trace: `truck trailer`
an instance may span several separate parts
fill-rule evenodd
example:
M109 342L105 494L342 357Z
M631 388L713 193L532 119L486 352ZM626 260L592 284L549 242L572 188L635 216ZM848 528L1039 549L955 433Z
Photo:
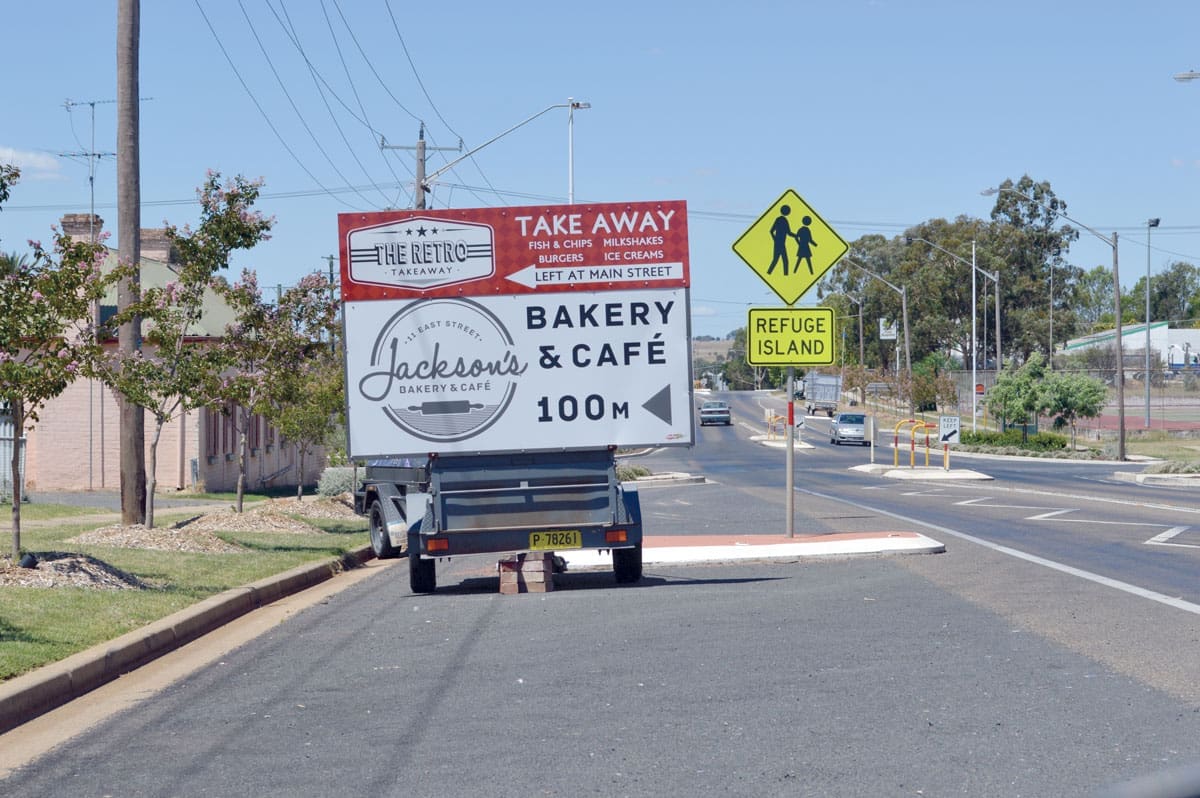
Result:
M838 408L842 390L842 381L840 375L825 375L809 373L804 377L804 396L807 414L811 415L817 412L825 412L831 419Z
M583 549L611 550L617 583L637 582L642 577L642 524L637 486L617 480L614 452L609 449L521 454L508 453L430 457L417 467L408 459L372 460L355 498L357 511L368 518L372 549L379 558L407 556L411 591L425 594L437 590L435 560L471 554L511 552L558 552Z

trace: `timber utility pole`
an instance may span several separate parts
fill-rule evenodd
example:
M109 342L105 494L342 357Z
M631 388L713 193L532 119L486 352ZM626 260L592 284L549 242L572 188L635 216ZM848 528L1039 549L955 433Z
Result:
M118 0L117 41L117 169L119 264L135 267L130 275L122 278L118 285L118 312L123 311L140 299L140 154L139 109L140 0ZM145 523L146 485L144 442L144 409L125 398L119 397L120 483L123 526ZM141 319L136 317L120 325L118 333L118 347L122 357L131 358L141 347Z
M419 137L415 146L393 145L388 145L385 138L381 136L380 143L380 150L399 149L416 151L416 168L414 200L414 209L423 210L427 208L426 199L427 188L426 183L426 154L428 150L461 151L462 147L461 139L458 147L427 147L425 140L424 126L422 121L419 128Z

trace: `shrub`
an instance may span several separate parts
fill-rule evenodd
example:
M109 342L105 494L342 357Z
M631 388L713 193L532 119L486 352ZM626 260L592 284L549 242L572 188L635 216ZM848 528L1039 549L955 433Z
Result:
M1052 433L1042 432L1030 435L1026 441L1022 442L1022 432L1018 429L1002 431L962 431L960 437L962 444L970 446L1002 447L1013 449L1017 453L1032 451L1039 452L1053 452L1068 449L1068 439L1064 436Z
M651 472L648 468L639 465L617 464L617 478L621 481L631 481L643 476L648 476Z
M323 470L318 482L317 491L320 496L330 497L340 495L347 492L353 492L356 487L354 479L355 468L350 467L330 467Z
M1200 473L1200 462L1188 461L1169 460L1149 465L1145 470L1145 473L1176 474L1187 474Z

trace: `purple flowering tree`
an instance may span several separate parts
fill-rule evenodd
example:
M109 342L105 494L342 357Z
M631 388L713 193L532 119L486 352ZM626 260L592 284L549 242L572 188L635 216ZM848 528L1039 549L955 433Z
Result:
M313 393L306 387L313 376L315 357L327 357L329 331L333 328L336 301L330 296L329 285L321 275L315 273L302 278L296 286L280 292L275 304L264 300L254 272L245 270L240 281L222 289L222 294L237 315L238 321L227 330L223 351L228 357L226 374L214 394L233 412L239 437L236 511L242 512L246 478L247 432L256 415L278 422L281 408L312 400Z
M238 176L223 183L219 174L210 170L205 183L196 191L201 205L201 221L195 230L167 225L166 232L179 256L178 279L162 287L143 288L141 300L118 317L117 324L126 315L141 315L145 331L143 351L131 353L111 352L105 360L105 380L127 399L150 412L154 420L147 466L145 526L154 527L154 500L156 485L157 449L164 426L179 414L210 404L212 388L219 383L222 370L228 366L223 346L197 337L205 306L217 300L219 287L225 283L218 273L227 266L230 254L236 249L249 249L268 238L273 220L252 209L263 183Z
M92 372L101 352L93 326L93 308L120 274L120 269L103 276L101 268L106 249L100 244L72 241L67 235L58 234L53 255L45 251L39 242L29 242L34 251L32 261L18 264L0 276L0 398L12 413L14 436L12 467L13 484L12 507L12 561L20 559L21 464L19 440L29 423L37 421L38 412L45 402L61 393L77 377Z

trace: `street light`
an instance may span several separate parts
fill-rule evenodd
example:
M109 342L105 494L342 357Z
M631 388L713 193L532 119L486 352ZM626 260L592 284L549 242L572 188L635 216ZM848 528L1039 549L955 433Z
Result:
M1160 219L1156 217L1147 220L1147 265L1145 289L1145 370L1144 374L1145 392L1144 424L1147 429L1151 427L1151 357L1150 353L1151 339L1150 327L1151 323L1150 289L1151 273L1151 263L1150 230L1160 225Z
M904 338L905 360L905 366L909 381L909 392L910 415L915 415L915 408L913 400L911 358L906 286L897 286L881 276L869 270L847 257L843 257L842 261L858 269L868 275L880 281L899 294L901 298Z
M572 97L565 103L553 104L514 125L480 145L470 150L429 175L419 182L418 192L428 191L435 180L462 161L478 152L492 143L554 109L568 108L568 201L573 204L574 187L573 182L573 110L591 108L590 103L575 101Z
M576 101L572 98L568 98L567 106L568 112L568 204L574 204L574 167L573 144L573 121L574 111L578 109L587 109L591 107L590 103Z
M1111 247L1113 260L1114 298L1114 306L1116 323L1115 338L1117 369L1116 381L1118 410L1118 460L1125 461L1126 437L1124 390L1124 368L1118 254L1118 235L1115 231L1110 238L1060 211L1052 208L1022 191L1009 187L1002 186L998 188L988 188L980 193L984 196L992 196L1002 192L1014 193L1041 207L1051 214L1060 216L1088 231Z
M906 243L910 244L914 241L920 241L967 266L971 266L972 282L971 362L972 432L976 431L977 423L977 396L976 392L977 378L977 296L976 271L980 272L995 282L997 295L997 308L999 295L998 282L998 269L994 274L979 267L976 263L976 241L972 239L972 254L970 262L945 249L929 240L916 236L905 236ZM997 341L999 341L999 313L996 317Z

